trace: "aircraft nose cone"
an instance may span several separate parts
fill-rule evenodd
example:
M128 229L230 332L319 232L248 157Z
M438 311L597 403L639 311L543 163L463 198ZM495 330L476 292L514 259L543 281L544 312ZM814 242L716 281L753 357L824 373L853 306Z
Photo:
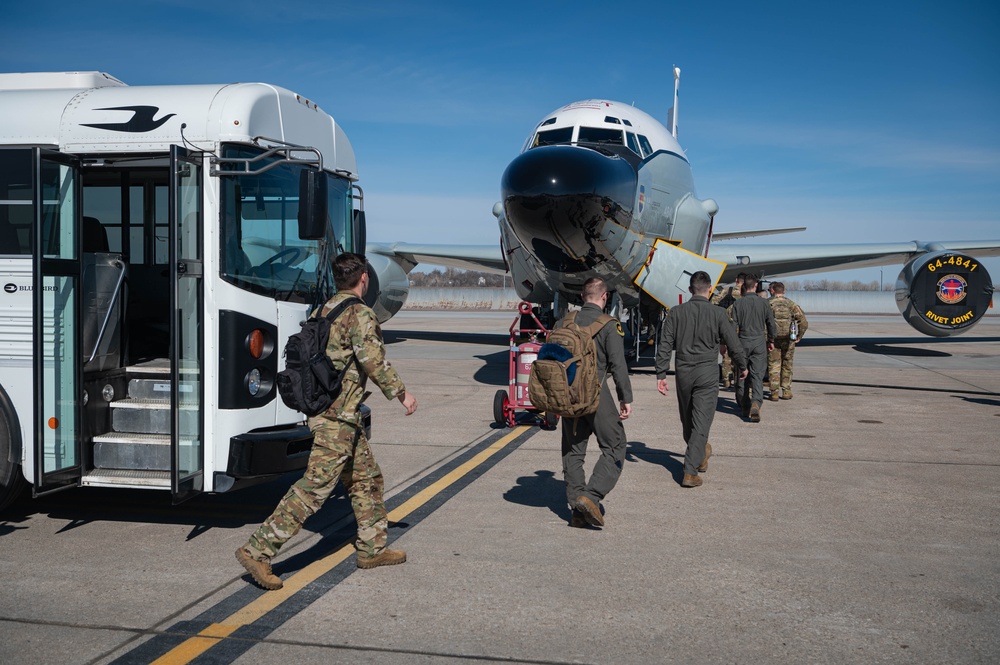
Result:
M501 178L501 193L507 220L522 243L529 247L548 269L561 272L577 272L591 268L609 256L605 226L609 222L626 228L630 225L636 185L636 173L627 161L619 157L576 146L546 146L526 151L511 162Z

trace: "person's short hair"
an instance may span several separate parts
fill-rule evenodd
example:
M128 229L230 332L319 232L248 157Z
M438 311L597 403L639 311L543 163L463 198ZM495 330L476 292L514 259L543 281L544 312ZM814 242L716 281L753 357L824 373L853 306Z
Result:
M597 303L602 295L607 293L607 285L604 279L599 277L592 277L585 282L582 289L582 297L585 302L590 302Z
M693 273L690 280L689 290L693 293L703 292L711 289L713 283L711 277L704 271L698 271Z
M737 281L746 279L747 274L742 272L740 272L736 277Z
M752 289L757 285L759 281L759 277L755 274L752 273L745 276L744 284L749 292Z
M777 295L778 294L785 294L785 285L779 281L775 281L777 282L772 282L770 287L772 292Z
M357 285L367 268L367 262L364 256L353 253L345 252L338 255L333 262L333 276L337 290L353 289Z

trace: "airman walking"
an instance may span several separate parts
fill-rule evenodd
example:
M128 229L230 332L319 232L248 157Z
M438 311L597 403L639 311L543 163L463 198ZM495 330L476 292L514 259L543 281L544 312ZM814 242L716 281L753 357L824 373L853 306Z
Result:
M735 283L717 290L712 296L710 302L727 309L733 305L735 301L742 297L742 288L746 277L746 273L739 273L736 278ZM721 373L722 377L723 387L728 388L735 384L735 378L732 373L732 355L726 352L723 356Z
M785 297L785 285L781 282L774 282L769 286L772 296L769 303L773 311L776 329L774 348L768 353L769 397L771 401L779 401L779 379L780 381L780 399L793 399L791 386L795 345L797 341L802 339L808 327L808 322L801 308L791 300Z

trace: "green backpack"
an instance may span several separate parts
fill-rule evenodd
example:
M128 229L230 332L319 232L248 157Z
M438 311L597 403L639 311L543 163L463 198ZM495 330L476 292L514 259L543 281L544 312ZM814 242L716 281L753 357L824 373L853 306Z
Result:
M597 365L597 351L594 338L606 324L614 319L604 313L592 324L582 327L575 322L577 311L567 313L560 326L550 332L530 370L529 381L529 398L533 407L542 411L568 418L574 418L594 413L598 408L601 390L601 379Z

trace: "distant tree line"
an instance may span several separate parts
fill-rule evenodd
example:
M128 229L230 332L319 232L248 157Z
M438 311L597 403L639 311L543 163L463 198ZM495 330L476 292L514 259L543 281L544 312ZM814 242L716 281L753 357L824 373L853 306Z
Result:
M409 274L410 286L438 288L453 287L499 287L512 285L508 276L471 270L446 268L425 272L413 272ZM880 291L880 285L878 279L867 282L859 280L844 281L822 279L818 280L781 280L785 285L787 291ZM895 291L895 279L881 284L881 291ZM1000 290L1000 284L996 284L994 290ZM765 285L770 281L765 278Z
M823 279L819 280L781 280L785 285L787 291L880 291L880 285L878 280L866 282L860 280L844 281ZM881 286L881 291L895 291L895 280L888 282L884 282Z
M510 279L502 275L477 271L451 268L437 269L430 272L413 272L409 273L410 286L439 288L452 287L502 287L505 283L510 286Z

